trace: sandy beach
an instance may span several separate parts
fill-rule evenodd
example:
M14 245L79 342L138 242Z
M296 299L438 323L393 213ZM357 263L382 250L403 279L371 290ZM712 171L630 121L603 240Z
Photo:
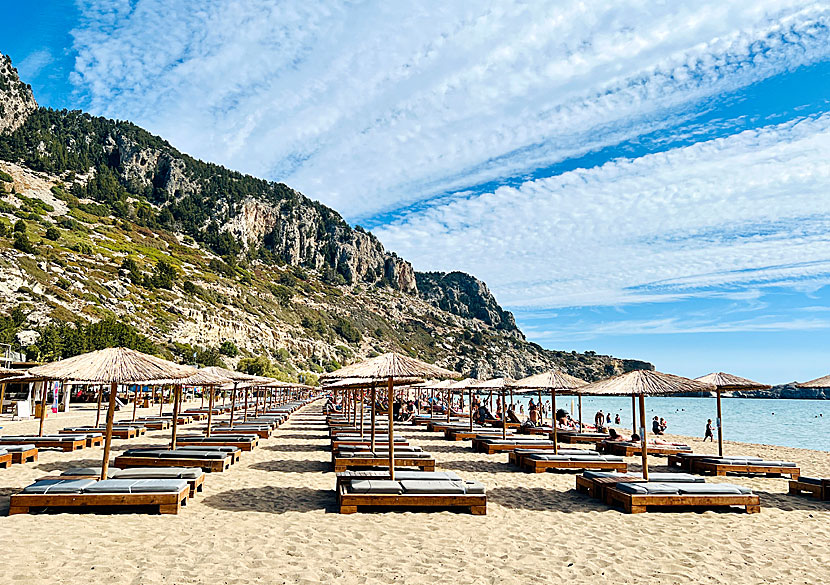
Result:
M73 513L6 516L9 495L42 476L71 467L100 464L101 448L69 453L42 450L39 461L0 471L0 527L6 543L7 560L0 565L0 583L52 584L57 583L302 583L513 584L533 582L654 583L817 583L830 578L830 505L804 497L788 496L786 479L733 477L706 479L748 485L761 495L762 513L749 515L739 512L673 512L626 515L574 491L574 473L526 474L507 464L507 454L489 455L473 453L466 442L452 443L419 427L405 427L399 432L435 455L439 467L485 483L488 491L488 512L483 518L455 512L406 512L341 515L335 512L334 479L324 427L296 417L225 473L208 474L203 493L191 500L177 517L124 513L114 515ZM825 452L727 442L727 453L797 461L806 475L830 476L830 458ZM93 421L95 410L49 418L45 431ZM114 456L127 447L165 443L170 432L156 431L141 439L114 442ZM2 422L3 434L37 432L37 421ZM712 452L717 446L680 436L698 452ZM664 470L665 458L652 458L653 470ZM632 471L639 469L639 459L630 458ZM128 418L131 412L123 411L116 418ZM299 413L320 410L312 405Z

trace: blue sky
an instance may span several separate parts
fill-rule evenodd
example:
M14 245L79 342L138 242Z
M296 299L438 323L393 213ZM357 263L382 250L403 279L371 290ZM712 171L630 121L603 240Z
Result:
M14 2L0 25L1 51L10 54L40 103L134 121L195 156L286 183L339 210L351 223L364 225L420 270L464 270L483 278L531 339L550 348L588 350L651 361L661 370L694 377L719 369L773 383L809 379L830 373L830 7L820 3L786 0L670 2L376 2L225 0L195 4L170 0Z

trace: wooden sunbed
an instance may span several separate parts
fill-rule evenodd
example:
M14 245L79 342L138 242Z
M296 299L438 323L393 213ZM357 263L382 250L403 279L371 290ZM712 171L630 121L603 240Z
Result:
M202 469L207 472L222 472L229 469L233 459L232 454L228 453L223 459L212 459L190 458L185 457L179 458L162 458L120 455L115 458L114 462L114 466L122 469L138 467L197 467Z
M87 446L87 442L85 438L78 438L70 440L55 440L45 439L41 437L33 436L27 436L22 438L19 442L22 442L34 444L38 449L55 448L60 449L65 452L69 452L83 449ZM0 441L0 450L4 444Z
M487 499L486 494L381 494L350 493L346 482L338 482L337 491L338 508L341 514L350 514L358 512L360 508L409 508L413 507L424 508L469 508L471 515L486 515L486 507Z
M183 481L187 481L189 488L189 498L195 498L196 494L203 491L205 477L205 473L203 472L197 478L184 478ZM98 479L101 474L96 474L94 475L78 475L66 476L62 475L56 476L47 476L38 479L65 479L70 476L73 479Z
M610 436L606 434L602 436L594 433L584 433L564 431L559 430L557 433L557 440L560 442L569 444L584 443L597 443L604 440ZM549 432L549 436L550 440L553 440L553 432Z
M10 467L13 463L12 459L12 453L8 452L0 456L0 468L6 469Z
M615 488L608 487L605 491L607 502L612 505L619 504L626 513L645 513L649 507L699 507L708 508L738 506L744 507L747 513L760 513L760 500L757 494L713 495L666 495L632 494L623 492Z
M627 472L627 463L623 462L607 461L549 461L526 457L522 459L522 469L535 473L542 473L552 469L555 470L580 470L584 469L599 470L610 470L623 472Z
M112 430L112 437L118 439L130 439L135 438L138 434L137 427L114 427ZM60 434L70 434L97 433L105 433L107 428L87 428L89 429L78 430L62 429L57 432Z
M508 452L508 463L521 467L524 458L531 455L538 454L549 454L550 449L541 449L522 447ZM578 450L582 452L579 454L588 454L588 450L576 449L571 450L575 452ZM559 448L560 453L566 450L561 448Z
M31 462L36 462L38 459L38 447L33 448L24 450L17 451L13 451L9 453L12 457L12 463L17 464L21 464ZM0 447L1 450L4 447L0 446Z
M788 476L793 480L797 480L800 475L800 468L796 467L780 466L756 465L750 463L744 464L732 464L720 462L710 462L703 460L697 460L692 463L692 471L702 474L711 473L718 476L724 476L728 473L751 474L765 474L770 477L778 477L784 475Z
M474 439L476 437L480 435L488 435L494 438L502 438L502 432L498 430L490 428L474 428L471 432L468 427L464 428L447 428L444 430L445 436L448 440L458 441ZM512 431L507 433L508 438L512 436Z
M642 448L640 444L635 445L622 442L602 441L597 443L597 450L606 453L623 456L638 456L642 455ZM653 444L648 444L647 449L648 455L661 456L666 456L675 455L680 452L691 453L692 449L687 446L677 446Z
M189 494L189 486L185 485L178 493L128 493L104 494L13 494L10 499L9 515L29 513L31 508L58 507L62 508L111 507L118 507L157 506L159 514L177 514L182 506L186 505Z
M334 472L341 472L354 468L367 467L389 467L389 457L370 457L339 457L334 459ZM408 457L402 453L400 456L396 454L394 460L395 467L415 467L425 471L434 471L436 463L434 458L432 459L412 457Z
M797 479L793 479L789 481L789 494L793 495L808 494L817 499L824 500L830 500L830 479L816 478L810 478L801 476Z
M527 449L554 450L554 444L536 444L536 442L530 441L523 443L488 443L486 439L472 438L472 446L473 450L480 453L493 454L503 452L510 452L516 449ZM501 437L496 438L501 440Z
M211 435L226 434L231 434L235 435L244 434L254 434L262 439L266 439L270 438L272 431L269 429L264 428L260 429L240 428L240 426L230 427L220 426L222 427L215 427L211 429Z
M345 446L363 446L368 448L371 444L371 440L332 440L331 447L333 451ZM381 441L376 439L375 446L387 449L389 444L388 440ZM404 439L399 440L395 439L394 443L395 447L406 446L410 443Z
M203 436L182 436L177 438L177 444L185 446L205 446L224 445L237 447L242 451L250 451L258 445L259 441L259 437L252 434L250 440L240 440L236 439L218 440L211 441Z

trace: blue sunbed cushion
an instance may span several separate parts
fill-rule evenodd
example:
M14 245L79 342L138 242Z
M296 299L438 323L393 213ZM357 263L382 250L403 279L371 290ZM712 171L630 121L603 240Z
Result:
M466 488L464 482L457 481L425 480L401 480L400 484L403 488L405 493L410 494L433 494L437 495L446 494L462 494L466 493Z
M465 492L468 494L485 494L486 490L484 485L479 482L475 481L465 481Z
M425 471L401 470L395 472L395 477L399 480L421 480L444 481L452 480L453 481L461 481L461 479L454 471L435 471L431 472Z
M83 476L81 477L100 477L102 469L101 467L81 467L77 468L71 468L62 472L60 475L64 477ZM108 477L113 477L114 474L120 470L118 468L108 467Z
M110 476L114 479L197 479L205 473L199 468L185 468L163 467L149 467L147 468L130 468L122 470L117 470Z
M93 479L44 479L36 482L23 489L21 493L28 494L79 494L83 492L90 486L97 482Z
M737 495L752 494L751 489L745 487L732 484L720 484L698 483L690 484L676 484L681 494L698 495L705 495L709 494L718 495L724 494L731 495Z
M7 451L12 453L17 452L27 451L29 450L36 449L36 445L32 444L16 444L14 445L4 445L2 448Z
M798 480L799 482L808 484L813 485L821 485L823 480L821 478L817 478L804 476L800 476Z
M177 493L188 486L186 481L178 479L108 479L96 483L84 489L84 493Z

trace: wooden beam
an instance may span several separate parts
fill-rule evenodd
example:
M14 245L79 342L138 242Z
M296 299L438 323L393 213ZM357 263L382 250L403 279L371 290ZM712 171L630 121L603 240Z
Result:
M107 475L112 441L112 431L116 401L117 389L117 382L110 383L110 390L109 403L107 413L106 427L103 458L102 463L101 480L107 479Z

